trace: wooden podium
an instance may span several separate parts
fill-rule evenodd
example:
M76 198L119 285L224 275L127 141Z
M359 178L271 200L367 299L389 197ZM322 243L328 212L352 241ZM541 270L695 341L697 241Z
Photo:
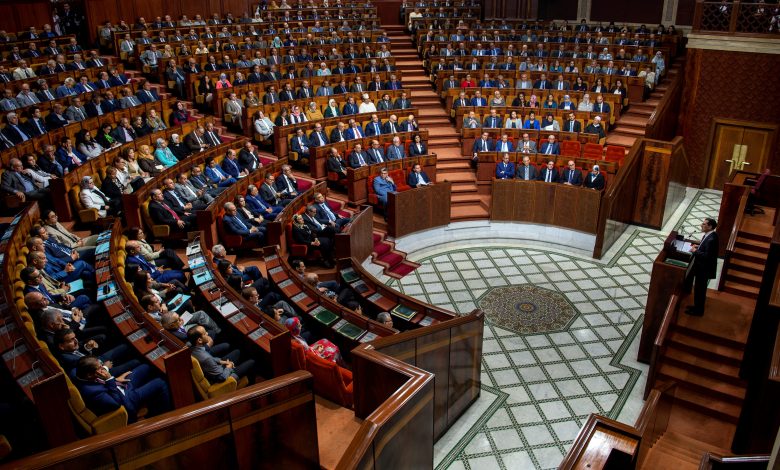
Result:
M691 263L693 258L689 253L679 251L671 244L678 239L677 231L672 231L665 241L663 248L654 261L652 271L638 353L637 360L644 363L649 364L651 360L653 345L664 316L667 306L672 295L681 292L685 287L685 281L690 272Z
M431 185L400 192L388 192L387 215L388 226L387 231L389 236L398 237L422 230L449 224L450 220L451 200L451 183L447 181Z

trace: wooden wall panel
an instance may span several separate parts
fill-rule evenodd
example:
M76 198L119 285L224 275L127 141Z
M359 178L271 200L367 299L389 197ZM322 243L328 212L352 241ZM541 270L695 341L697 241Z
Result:
M25 30L32 26L39 28L44 24L52 24L52 11L50 2L43 0L27 0L29 1L4 2L0 3L0 29L7 31L9 33L14 33Z
M228 12L232 13L235 18L240 18L244 12L248 12L250 7L250 3L246 0L222 0L222 8L224 12Z
M676 25L693 25L693 20L695 5L695 0L678 0L677 14L675 22Z
M681 106L680 127L690 167L688 185L705 186L709 163L707 153L714 118L726 118L775 124L780 124L780 93L775 92L777 78L780 74L780 55L694 49L688 49L685 76L685 88ZM780 135L774 143L768 166L774 174L780 172Z
M623 0L592 0L590 17L591 21L607 21L623 22L644 23L648 25L656 25L661 23L663 7L663 2L657 1L633 2L627 2Z
M550 0L546 1L538 1L538 19L560 19L573 20L577 19L578 1L576 0Z

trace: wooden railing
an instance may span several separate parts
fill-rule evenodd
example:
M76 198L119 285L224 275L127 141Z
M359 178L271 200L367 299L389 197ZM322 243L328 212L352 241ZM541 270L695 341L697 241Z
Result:
M667 430L670 410L674 400L675 384L668 384L661 388L653 389L633 426L618 422L600 415L592 414L575 439L569 451L558 468L562 470L585 468L596 470L611 468L632 469L641 467L649 450L663 433Z
M770 455L751 455L729 456L722 456L718 454L707 452L703 456L699 466L699 470L718 470L723 469L746 470L765 470L770 460Z
M746 208L749 195L749 191L744 191L737 207L736 216L732 226L731 226L728 240L724 254L724 261L720 275L718 290L724 290L728 272L731 263L731 259L736 248L736 244L739 233L745 214L745 208Z
M645 126L645 136L649 138L663 140L673 139L676 135L676 131L683 87L683 73L681 72L673 76L667 88Z
M655 384L655 379L661 366L661 360L665 347L666 339L670 328L676 321L680 298L678 294L673 294L670 299L665 312L655 340L653 344L650 363L644 396L646 400Z
M336 468L342 470L360 468L430 468L433 464L433 444L479 396L481 383L481 348L484 324L484 314L475 310L472 314L422 329L410 331L383 338L361 345L352 351L354 377L355 415L365 420Z
M311 374L304 371L298 371L239 390L225 396L180 409L107 434L92 437L71 445L59 447L10 464L2 468L19 468L36 469L53 467L67 469L100 468L211 468L268 469L275 468L298 469L319 467L315 405Z
M752 1L735 0L727 2L697 0L695 5L692 32L699 33L748 36L777 35L769 29L773 15L774 3L768 2L766 4Z

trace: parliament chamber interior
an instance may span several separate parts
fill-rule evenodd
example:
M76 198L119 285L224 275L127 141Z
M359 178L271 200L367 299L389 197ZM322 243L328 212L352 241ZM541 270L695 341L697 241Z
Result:
M0 2L0 304L0 468L537 469L780 469L780 123L780 5L777 0L418 0L21 0Z

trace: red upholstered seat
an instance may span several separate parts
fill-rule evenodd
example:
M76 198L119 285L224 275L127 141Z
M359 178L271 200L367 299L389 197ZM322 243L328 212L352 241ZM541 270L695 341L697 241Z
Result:
M293 241L292 234L292 222L285 224L285 233L291 257L311 259L314 259L314 254L319 253L319 249L315 249L309 250L309 246L302 244L298 244Z
M306 368L313 376L315 393L325 398L345 407L352 408L353 404L353 383L352 372L339 366L335 363L321 358L313 352L306 352Z
M597 160L602 159L603 155L603 146L599 144L593 143L585 143L583 150L583 158L591 158Z
M216 222L217 232L220 242L227 248L240 248L244 244L244 240L242 236L228 233L224 228L223 222L224 212L222 209L216 216Z
M291 343L291 360L292 366L294 370L306 370L306 352L303 346L297 341L293 340Z
M606 146L606 153L604 159L608 161L614 161L621 162L625 157L625 148L618 146Z
M570 140L565 140L560 142L560 154L563 156L580 157L580 144L578 141Z

